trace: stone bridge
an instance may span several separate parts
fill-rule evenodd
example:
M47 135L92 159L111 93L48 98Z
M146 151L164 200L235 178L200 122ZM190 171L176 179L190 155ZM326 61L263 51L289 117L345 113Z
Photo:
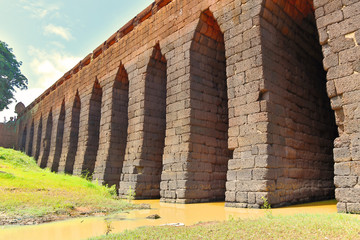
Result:
M274 207L297 203L336 198L339 212L360 212L360 0L235 0L156 0L70 70L22 112L18 120L18 148L35 157L42 168L48 167L53 171L79 175L85 172L102 184L117 185L120 195L126 195L130 187L134 190L138 199L160 198L164 202L187 203L225 200L227 206L256 208L262 205L265 196Z

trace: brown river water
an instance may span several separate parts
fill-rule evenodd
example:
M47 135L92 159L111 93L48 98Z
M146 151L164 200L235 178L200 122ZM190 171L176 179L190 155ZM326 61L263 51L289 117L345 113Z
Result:
M126 213L104 217L95 217L79 218L31 226L0 226L0 240L21 240L25 239L30 240L75 240L84 239L105 234L107 228L105 219L110 222L113 229L111 233L116 233L121 232L127 229L133 229L143 226L155 226L172 223L182 223L186 225L192 225L202 221L222 221L231 218L254 218L263 216L267 211L263 209L248 209L230 208L224 207L225 202L192 204L176 204L162 203L158 200L136 200L135 204L147 203L151 205L151 209L131 211ZM272 215L289 215L301 213L309 213L313 214L322 213L336 213L336 200L290 206L282 208L271 209ZM146 217L157 213L161 218L156 220L152 219L146 219Z

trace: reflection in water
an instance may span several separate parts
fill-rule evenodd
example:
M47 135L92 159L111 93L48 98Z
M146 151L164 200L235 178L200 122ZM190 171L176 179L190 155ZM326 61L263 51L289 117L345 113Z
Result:
M228 219L231 217L238 217L247 218L263 216L266 210L256 209L224 208L224 202L212 203L188 204L184 205L176 204L160 203L159 200L139 200L134 202L137 204L146 203L151 205L152 209L133 211L116 215L104 217L97 217L81 218L32 226L22 226L0 227L0 239L9 239L14 240L18 239L37 240L47 239L60 240L83 239L104 234L107 229L107 222L110 221L113 228L112 233L120 232L126 229L134 229L141 226L158 225L173 223L183 223L186 225L191 225L203 221L220 221ZM284 214L309 213L313 214L320 213L336 213L336 200L306 204L298 205L283 208L271 209L273 215ZM146 217L157 213L161 218L156 220L150 219L146 219Z

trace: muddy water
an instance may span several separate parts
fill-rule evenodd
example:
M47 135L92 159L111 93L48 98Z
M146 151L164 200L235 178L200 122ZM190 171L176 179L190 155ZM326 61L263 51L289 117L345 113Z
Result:
M46 240L50 239L54 240L61 239L73 240L83 239L104 234L106 231L106 219L111 222L113 228L112 233L120 232L126 229L134 229L141 226L158 225L173 223L183 223L186 225L191 225L203 221L220 221L228 219L231 217L253 218L263 216L266 210L256 209L248 209L224 208L224 202L195 204L185 205L161 203L157 200L147 200L145 201L133 201L138 204L143 203L151 204L152 209L133 211L112 216L106 218L102 217L94 217L73 219L64 221L31 226L0 227L0 239L13 240L21 239L34 240ZM315 203L298 205L283 208L271 209L273 215L284 214L282 215L301 213L336 213L336 201L324 201ZM156 220L150 219L146 219L146 216L157 214L162 217Z

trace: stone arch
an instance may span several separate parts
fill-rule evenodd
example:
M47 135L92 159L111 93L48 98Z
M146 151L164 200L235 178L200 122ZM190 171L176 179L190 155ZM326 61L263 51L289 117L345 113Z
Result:
M118 189L124 159L127 139L128 117L129 86L128 75L123 65L121 63L115 75L110 78L109 81L104 84L104 92L109 92L109 94L105 95L102 99L103 104L110 107L102 108L99 146L94 173L94 178L98 180L99 183L106 184L110 186L115 185Z
M41 114L38 124L37 130L36 143L35 154L34 158L37 160L38 160L40 153L41 145L42 129L42 114Z
M167 68L167 62L161 51L159 44L157 43L154 47L147 67L145 81L144 126L143 148L141 156L142 163L138 166L136 166L136 171L139 175L138 180L140 184L137 185L136 192L138 198L160 198L160 186L162 167L162 158L164 150L164 146L166 125L166 108L167 76L166 72Z
M230 155L228 148L228 107L227 88L226 65L224 36L215 18L210 10L205 10L201 14L190 49L190 105L191 109L190 132L190 141L192 145L192 150L189 154L189 163L187 168L189 179L186 185L186 199L191 202L224 200L225 196L225 189L227 166Z
M32 156L33 154L33 148L34 132L34 120L32 120L31 127L30 126L29 140L27 150L27 154L28 156Z
M91 175L94 171L99 143L100 120L101 120L102 96L102 88L99 83L97 79L96 79L93 86L89 104L88 126L87 133L87 140L85 150L84 159L81 168L81 174L89 174Z
M265 83L260 98L266 100L270 122L268 129L269 136L267 153L272 159L271 167L267 166L267 173L263 175L262 180L268 180L272 182L268 188L267 197L270 203L274 206L334 198L334 174L333 141L338 135L334 116L326 90L326 73L323 68L322 62L323 58L316 25L312 0L302 1L287 1L265 0L260 18L263 65ZM252 171L259 171L266 168L259 168Z
M61 167L64 172L69 174L73 173L74 164L76 155L77 154L78 144L79 133L80 117L81 105L81 101L78 90L77 90L74 98L71 110L71 121L70 121L68 141L66 143L68 146L62 150L65 155L63 160L62 161L64 162L62 166ZM65 141L63 144L65 145Z
M62 102L59 116L57 124L56 136L55 149L53 160L51 168L51 171L53 171L57 172L59 167L59 164L61 156L63 141L64 130L65 118L65 98Z
M47 162L49 157L51 142L52 132L53 122L52 109L50 109L46 123L46 127L44 135L44 137L42 140L42 153L40 162L40 166L41 168L45 168L47 166Z

